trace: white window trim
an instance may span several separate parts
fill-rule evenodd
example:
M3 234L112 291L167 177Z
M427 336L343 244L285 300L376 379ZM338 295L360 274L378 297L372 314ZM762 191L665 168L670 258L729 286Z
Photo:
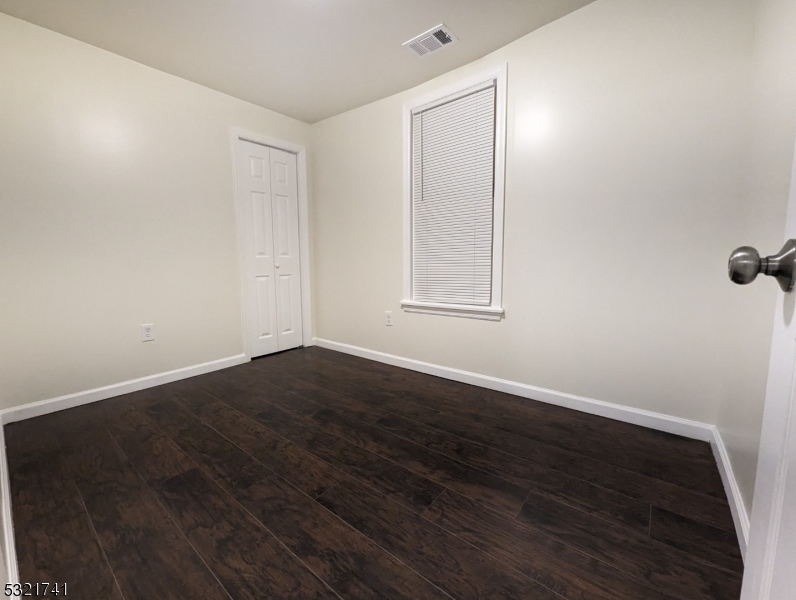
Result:
M403 299L400 304L405 311L499 321L504 313L502 305L503 238L504 220L505 172L507 69L505 63L494 69L462 80L454 84L407 102L403 106ZM415 301L412 286L412 155L412 113L420 108L428 108L459 97L493 80L496 87L493 233L491 300L490 306L431 303Z

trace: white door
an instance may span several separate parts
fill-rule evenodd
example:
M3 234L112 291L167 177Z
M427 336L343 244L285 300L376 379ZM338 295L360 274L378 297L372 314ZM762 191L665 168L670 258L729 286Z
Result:
M302 332L296 155L250 142L237 140L237 184L242 243L242 261L245 325L249 353L253 357L300 346L302 342Z
M302 342L301 287L300 282L298 196L296 155L272 148L270 152L271 178L271 187L276 295L276 310L278 349L284 350L300 346Z
M745 567L742 600L790 600L796 597L796 314L796 291L788 293L779 293L776 311L759 458ZM786 239L796 238L796 163L795 159L787 218ZM771 249L770 255L779 249Z

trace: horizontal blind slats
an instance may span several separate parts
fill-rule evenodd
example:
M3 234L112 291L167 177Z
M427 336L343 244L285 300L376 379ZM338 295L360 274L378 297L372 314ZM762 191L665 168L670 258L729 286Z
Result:
M412 131L413 207L413 288L415 300L442 303L488 305L491 300L491 282L492 256L495 99L495 87L491 86L461 98L413 115Z

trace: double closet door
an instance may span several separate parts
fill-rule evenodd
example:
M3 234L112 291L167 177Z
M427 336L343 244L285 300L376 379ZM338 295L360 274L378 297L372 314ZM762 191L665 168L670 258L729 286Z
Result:
M238 139L237 156L237 188L241 231L243 238L243 276L245 323L249 352L253 357L301 346L302 332L297 171L296 155L280 150Z

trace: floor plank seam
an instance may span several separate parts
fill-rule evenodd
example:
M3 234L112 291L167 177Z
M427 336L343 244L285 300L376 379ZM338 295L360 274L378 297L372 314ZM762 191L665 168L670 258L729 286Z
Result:
M93 535L100 549L104 561L110 572L117 590L119 593L121 600L125 600L125 597L118 582L114 569L111 565L104 547L103 547L95 526L86 506L85 501L79 488L76 482L72 481L71 483L73 484L76 490Z
M468 391L504 398L516 404L534 408L538 408L539 402L528 398L517 397L492 390L488 390L469 384L458 384L464 386ZM557 414L565 414L570 417L575 416L579 417L581 424L591 428L590 421L608 422L614 427L621 427L625 424L592 415L587 417L580 413L560 407L544 406L547 411L558 411ZM336 357L330 361L328 356L316 357L309 361L305 361L304 365L312 370L315 366L315 372L318 372L317 360L322 364L320 374L322 374L323 364L330 368L336 368L351 369L351 364L345 364L342 368ZM454 382L435 376L409 372L418 383L425 379L431 379L437 382L443 382L447 385L455 385L459 382ZM698 458L712 466L715 462L711 452L706 449L704 458ZM372 361L357 358L357 370L366 370L361 365ZM706 443L687 440L681 436L671 436L678 439L687 441L691 444L698 444L702 446ZM447 394L446 398L469 405L470 403ZM637 426L631 426L635 432ZM649 432L655 434L660 432ZM398 374L404 376L407 374Z
M446 453L436 451L401 434L375 425L376 427L407 442L412 443L453 460L474 469L479 470L513 484L520 485L515 482L504 477L498 470L488 470ZM630 526L605 518L601 515L589 512L574 504L553 496L544 491L536 491L554 501L609 524L626 527L630 530L635 530ZM624 496L629 499L636 500L631 497L583 479L575 477L563 472L535 463L541 469L557 473L567 478L571 478L611 493ZM454 437L483 448L487 448L494 451L500 452L500 450L461 437L454 434L448 434ZM534 490L535 482L531 480L528 484L529 491L519 508L518 515L529 495ZM418 421L414 421L422 426L426 424ZM526 460L520 457L514 457L520 460ZM414 420L407 417L402 417L408 420Z
M594 553L588 552L570 544L571 543L563 538L527 523L522 524L536 532L551 538L575 551L618 571L625 576L633 579L664 593L672 594L675 593L649 580L638 577L635 573L630 572L624 564L613 563ZM695 561L709 567L718 569L734 576L738 574L703 560L695 556L685 553L688 560ZM678 595L679 598L686 600L686 597ZM677 550L675 547L671 549Z
M340 392L339 388L331 387L326 385L322 382L319 384L311 379L303 378L298 374L297 378L301 380L307 381L313 385L318 385L324 389L332 392L341 394L346 395L350 398L357 400L357 399L349 394L345 394L345 392ZM545 442L539 441L533 438L527 438L534 442L534 443L541 444L551 447L557 450L562 451L576 455L581 455L584 453L568 448L561 448L557 446L551 446ZM629 470L621 465L616 465L610 462L602 461L596 461L602 464L604 464L621 471L626 471L629 473L637 473L636 471ZM559 537L554 538L557 539L571 548L594 559L609 565L612 563L607 563L603 560L591 554L583 552L577 549L570 546L564 542ZM653 480L653 479L663 483L667 485L678 486L676 484L664 479L660 479L656 477L652 477L644 473L638 473L640 475ZM693 493L701 495L703 494L700 491L694 490L693 489ZM587 480L580 478L575 478L586 482L591 484L591 482ZM690 492L692 491L690 488L681 488ZM433 424L429 423L428 426L436 428ZM636 579L636 578L628 573L627 575ZM651 526L651 522L648 526L648 530ZM602 488L605 489L609 489L611 492L610 488ZM707 496L712 497L709 493ZM545 467L545 465L541 465L539 466ZM526 497L526 502L529 497ZM495 430L499 432L502 430ZM439 430L444 432L446 430ZM650 511L651 509L651 503L650 505ZM621 573L623 571L620 569ZM530 496L530 490L529 493Z
M255 521L262 526L265 531L274 538L281 547L300 564L310 572L339 598L345 600L331 586L301 559L276 535L263 523L258 519L241 503L231 493L218 483L214 477L201 465L172 438L163 431L157 423L153 423L160 433L174 443L194 466L197 469L205 475L220 491L231 499L233 503L241 509ZM221 584L214 572L210 568L178 525L174 523L175 526L186 539L200 559L216 580ZM154 493L159 505L164 509L169 517L169 519L173 521L169 512L162 504L156 494L144 480L145 485ZM224 586L222 585L224 592L234 600ZM134 464L133 466L140 479L141 476ZM255 482L251 485L255 485L260 482ZM114 438L114 442L118 443Z
M574 550L591 558L595 560L597 560L606 565L610 567L615 568L622 573L627 576L632 577L638 581L644 581L637 578L631 574L626 572L612 564L599 557L593 555L582 551L581 550L570 545L570 544L556 536L552 536L552 537L573 550ZM373 454L391 462L392 462L398 466L403 468L407 468L405 467L404 467L398 463L396 463L387 457L371 451L367 449L360 446L357 446L361 449L366 452ZM522 506L524 506L525 502L530 495L533 491L533 489L530 489L519 509L517 513L514 517L515 518L518 516L522 509ZM362 481L359 477L355 476L352 476L359 481L360 481L371 489L373 489L368 482L366 482ZM538 532L549 537L551 537L547 533L537 528L531 528ZM333 433L329 434L334 436L345 441L348 441L343 438ZM437 498L441 497L445 490L442 490L444 491L440 493L435 500L435 502ZM409 469L406 469L413 473L422 477L424 476L420 475ZM428 506L420 515L424 514L428 508ZM532 579L541 585L543 585L542 583L537 581L538 580ZM379 490L373 490L380 494L382 493L377 491ZM458 538L456 539L462 539L457 536L454 536ZM486 552L487 555L492 556L491 554L487 553ZM469 544L470 543L465 541L467 540L461 540L464 541ZM456 535L449 532L447 532L452 534L450 535ZM269 402L265 401L266 403L270 404ZM508 516L507 516L507 518L512 518ZM647 585L651 585L648 583L647 581ZM528 576L523 574L523 575L527 577ZM288 441L290 441L289 438ZM477 499L476 502L478 502ZM456 461L459 462L461 461ZM429 507L431 506L430 504Z
M370 452L387 460L390 460L391 462L395 462L388 457L378 453L374 452L371 451L361 446L360 447L360 448L368 452ZM718 566L713 564L706 561L703 560L705 559L699 559L699 557L691 557L699 560L698 561L698 562L710 564L712 566ZM597 518L604 522L606 522L610 524L614 524L611 522L601 518L599 516L593 515L589 515L591 516L595 518ZM334 393L341 393L336 390L329 388L325 386L320 386L323 387L325 389ZM528 495L523 503L520 508L520 512L522 509L522 507L525 503L525 502L530 494L533 490L532 486L531 488ZM487 472L488 474L488 471L484 471L483 469L480 469L471 465L466 465L477 470L479 470L483 472ZM583 513L588 515L590 514L583 511L582 511L576 507L570 507ZM421 447L421 448L425 447L418 444L416 444L410 440L405 440L408 442ZM341 436L333 433L330 435L334 435L339 438L344 440L346 439ZM410 472L412 472L422 477L424 476L419 473L417 473L417 472L410 469ZM468 464L463 462L456 459L452 459L451 457L451 460L453 460L462 464ZM333 412L338 412L331 408L323 407L327 409L327 410L331 410ZM618 468L623 469L623 467L616 465L611 465ZM600 560L599 558L591 555L588 555L595 559ZM356 401L357 399L351 396L346 396ZM400 463L394 463L401 467L404 465L400 465ZM572 450L564 449L564 450L569 452ZM398 436L399 437L402 439L406 439L404 437ZM664 482L669 483L664 480L659 480ZM564 505L569 506L571 506L565 503L564 504ZM313 383L313 385L316 385L312 382L307 382L309 383ZM607 464L612 464L610 463L604 463ZM542 442L537 442L540 443L544 443ZM677 550L675 547L674 550ZM289 391L291 390L287 390L285 391ZM347 394L343 394L341 395L345 395ZM276 408L280 408L282 407L278 407ZM322 410L324 409L320 409L318 410ZM499 477L500 476L496 475L494 476L498 476ZM492 473L493 475L495 474L493 473ZM359 479L358 476L357 479ZM519 513L519 512L517 513L518 515ZM341 413L336 413L339 414ZM435 451L430 451L433 452ZM441 455L444 456L446 455ZM586 480L581 480L584 481ZM589 483L591 482L586 482ZM723 567L718 567L721 568Z
M169 520L180 533L182 537L188 544L194 552L197 557L217 582L226 595L232 600L235 600L216 574L214 570L210 567L205 559L188 537L186 533L182 529L162 502L158 494L150 487L137 470L133 467L139 477L144 483L155 498L155 500L167 516Z
M146 480L141 474L138 467L128 458L127 460L136 475L143 484L146 489L155 500L176 530L177 530L193 551L196 556L216 581L220 587L231 600L235 600L223 584L213 569L209 566L204 558L173 517L167 507L162 503L158 493ZM124 451L111 433L111 437L118 448L124 453Z
M619 567L607 561L603 558L594 554L582 551L580 549L570 545L570 543L557 536L552 536L557 540L570 548L579 552L595 560L599 561L607 566L615 568L624 574L625 576L630 577L639 581L645 581L643 580L639 580L636 576L629 572L623 567ZM520 508L514 517L516 519L519 515L528 498L534 491L532 485L528 492L523 502L520 506ZM590 514L579 510L580 509L575 508L577 511L592 517L597 518L601 521L610 525L615 525L610 522L595 516L596 515L588 515ZM380 454L371 451L367 449L362 446L358 446L367 452L370 452L387 460L393 461L389 458ZM538 532L544 535L549 535L544 531L534 527L533 529ZM704 564L705 561L697 559L699 557L693 557L690 555L688 555L689 559L695 559ZM345 441L345 438L335 433L329 434L334 436ZM410 469L409 471L414 473L422 477L424 476ZM336 393L341 393L329 388L323 388ZM653 585L654 588L664 591L659 586ZM405 440L415 445L419 445L409 440ZM645 585L652 585L648 580ZM463 464L467 464L457 460L456 462ZM566 451L571 452L573 450L565 449ZM357 399L349 396L348 397L355 400ZM400 463L394 463L401 467ZM335 412L337 412L332 409L327 409ZM477 469L483 472L487 472L480 469ZM709 563L707 563L711 566L715 566ZM616 467L618 465L611 465ZM610 464L609 462L604 464ZM616 468L622 468L621 466ZM675 547L674 550L678 550ZM420 446L421 448L424 446ZM400 438L403 439L405 438ZM454 460L456 459L451 459ZM663 481L665 480L660 480Z
M461 537L443 526L433 522L425 517L426 513L436 501L448 490L446 489L419 515L422 519L463 543L486 555L500 564L527 579L534 582L545 589L565 600L572 600L572 599L556 591L538 579L527 574L515 567L507 563L487 550ZM481 521L484 526L496 531L488 524Z
M452 600L456 600L453 597L418 572L416 570L383 547L374 540L357 529L340 517L318 502L295 485L290 481L273 471L269 466L250 454L246 453L246 454L266 468L276 477L280 479L308 498L311 501L317 504L325 511L332 515L336 519L342 523L346 527L367 539L377 547L410 570L436 588ZM265 524L249 512L247 508L237 501L237 499L228 492L225 492L240 506L268 531L281 543L281 540L272 531L267 528ZM205 469L194 461L198 468L205 473ZM250 487L257 485L258 482L253 482ZM301 562L309 569L309 567L302 560ZM169 436L175 444L180 445ZM196 417L200 422L205 423L198 417ZM226 440L228 441L237 447L231 440ZM214 479L210 475L206 473L209 478ZM379 493L376 489L372 491ZM239 448L241 451L246 452L245 451ZM321 579L325 584L325 580ZM301 560L297 557L298 560ZM223 437L223 435L219 433ZM362 483L366 485L368 484ZM368 486L371 490L370 486Z
M489 557L508 568L509 568L516 572L524 578L526 578L532 581L546 589L557 596L564 598L567 598L560 594L550 588L540 581L523 573L512 566L508 565L485 550L460 537L454 533L430 521L424 517L425 514L431 507L447 490L443 485L443 489L434 499L423 511L419 513L408 507L404 507L414 511L420 518L422 518L427 522L436 527L438 527L443 531L450 535L461 542L473 548ZM367 482L363 481L359 477L354 476L356 480L361 482L364 485L370 489L375 493L384 496L384 494L374 488ZM326 492L336 487L340 484L337 484L326 490L321 494L315 498L316 501L322 497ZM375 453L373 453L366 449L359 447L365 451L374 454L392 462L389 458L384 457ZM381 548L381 547L376 541L369 537L365 536L366 537ZM346 439L331 433L329 435L334 435L340 439ZM341 519L343 523L345 523L350 526L345 520ZM388 498L389 501L395 502L396 501ZM358 532L363 536L366 535L361 532ZM399 466L402 466L397 463L393 463ZM385 549L385 552L390 552Z
M242 452L263 466L276 476L281 477L276 471L263 461L241 447L222 433L205 420L191 411L197 420L214 431ZM272 429L268 428L272 434L293 445L302 453L322 462L332 469L338 470L346 474L348 473L336 467L322 458L304 449ZM250 420L254 423L261 425L261 423L252 417L241 411L235 407L221 400L218 401L240 414L244 418ZM323 492L324 493L330 489L335 488L337 483ZM254 485L259 482L255 482L250 485ZM312 497L305 493L308 497Z
M341 482L339 482L327 488L322 492L316 496L312 497L311 495L311 498L317 502L318 501L323 497L326 493L336 489L338 487L339 487Z
M344 600L342 596L322 577L302 559L273 531L264 523L249 511L249 509L243 504L232 494L226 490L210 477L202 467L197 467L225 494L240 508L262 527L268 534L272 536L281 547L310 573L316 577L320 581L340 599ZM251 485L257 485L257 482Z
M401 564L444 594L444 595L452 600L457 600L449 594L417 571L412 567L374 540L362 532L320 503L299 489L288 480L278 475L275 475L292 487L309 498L309 499L331 515L346 527L350 529L358 535L362 536L400 564ZM372 490L378 494L378 490ZM257 519L258 522L263 523ZM253 518L257 518L252 515Z
M378 418L371 422L367 422L363 421L365 423L370 426L377 426L377 423L383 419L391 414L391 413L387 412L379 416Z
M333 432L325 432L329 435L346 443L354 445L361 451L374 456L382 460L386 461L399 468L431 482L434 482L427 477L416 472L404 466L390 458L359 445ZM343 472L366 485L373 487L366 481L359 476L339 467L332 465L316 454L309 452L314 457L325 462L331 466ZM294 443L294 442L266 424L263 424L272 432L289 442ZM290 412L280 407L269 402L265 401L271 407ZM291 413L300 418L309 418L302 415Z
M406 442L431 454L445 458L465 467L469 468L484 474L498 478L509 484L516 485L512 482L499 475L486 470L480 467L471 465L459 459L451 457L437 451L428 448L411 440L383 429L377 426L367 425L367 427L374 427ZM423 477L431 481L435 481L420 473L395 461L389 457L385 455L369 449L355 442L351 442L363 450L371 453L395 464L418 476ZM309 417L311 419L315 414L321 410L328 410L337 414L344 418L345 416L338 412L328 408L324 407ZM340 435L330 431L329 434L345 441L351 441ZM437 482L440 485L445 485Z
M419 515L425 519L426 514L432 507L448 490L448 488L444 488L432 501Z
M201 424L209 428L228 442L255 461L263 466L271 473L275 475L278 475L273 469L256 457L242 448L232 440L219 431L209 423L194 413L181 397L177 397L176 401L191 414L193 418L197 420ZM267 478L267 476L257 481L254 482L250 485L254 485ZM171 439L175 444L177 444L176 440ZM196 467L201 467L198 463Z
M432 423L428 423L409 416L397 415L394 413L389 413L384 417L392 415L435 430L442 434L494 452L498 453L515 460L519 460L530 463L539 468L559 474L615 494L621 495L633 500L642 501L627 494L604 486L589 480L571 474L565 471L559 469L555 469L546 465L532 460L526 456L521 456L508 452L504 449L491 446L480 441L471 439L439 428ZM412 440L393 431L375 424L375 426L391 434L411 442ZM444 455L464 463L474 468L479 468L461 459L456 459L448 454ZM506 479L495 471L486 471L494 475Z
M581 456L588 456L588 454L577 449L551 444L545 441L530 437L524 436L519 436L531 441L557 450L575 454ZM602 459L589 456L590 459L605 465L635 473L671 485L678 485L667 480L640 472L627 469L626 467L609 462ZM302 377L298 375L291 374L290 376L302 381L322 388L327 391L334 393L343 395L353 400L358 399L346 393ZM520 435L512 432L507 432L500 429L488 426L501 434ZM432 424L419 421L417 421L425 425L439 429ZM704 493L697 490L692 490L688 488L682 488L695 493ZM400 399L411 404L418 404L411 400L406 400ZM286 391L294 393L281 386L274 384ZM714 498L716 497L709 494L704 494ZM404 418L413 418L404 415ZM301 396L306 399L310 399L304 396ZM449 415L455 417L455 415Z

